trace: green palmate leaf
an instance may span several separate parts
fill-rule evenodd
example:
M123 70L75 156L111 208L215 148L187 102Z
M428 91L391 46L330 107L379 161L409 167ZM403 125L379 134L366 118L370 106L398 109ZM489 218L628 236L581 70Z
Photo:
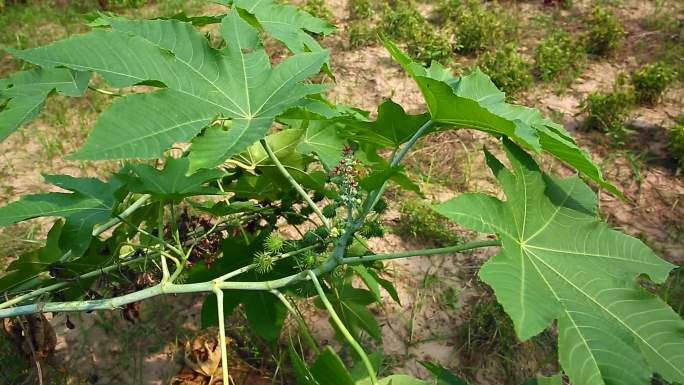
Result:
M315 17L301 9L291 5L279 4L272 0L234 0L232 5L248 12L254 16L254 21L272 36L286 45L289 50L295 53L314 52L322 51L321 45L308 33L327 35L335 31L336 27L324 20ZM326 60L326 72L332 76L328 65Z
M0 106L6 102L4 108L0 107L0 142L21 126L36 118L42 108L49 93L55 90L66 96L82 96L85 91L90 77L90 73L63 69L46 69L39 68L17 73L5 79L0 79Z
M130 177L128 184L129 191L133 192L150 194L156 197L165 199L178 200L188 196L201 195L211 195L221 192L216 188L204 185L209 181L214 180L224 175L224 172L217 170L200 170L188 176L189 161L188 158L168 158L162 170L158 170L150 165L140 164L131 167L131 170L135 177Z
M175 142L189 140L216 117L230 118L229 129L214 125L192 143L190 172L203 167L211 167L240 152L265 135L277 115L295 104L306 95L321 92L326 86L300 83L306 78L318 72L328 56L327 50L294 55L273 68L261 44L257 30L246 23L235 11L231 11L221 22L221 33L228 47L220 51L211 47L205 37L190 24L174 20L130 20L119 18L101 18L111 24L111 29L99 29L39 48L11 52L17 57L45 67L65 66L74 70L99 72L112 86L123 87L145 82L162 83L166 88L149 94L124 96L103 114L85 145L71 158L89 159L154 158Z
M465 381L459 378L452 373L447 369L438 363L429 361L420 361L419 363L429 371L437 380L437 385L468 385Z
M9 292L16 288L21 290L21 285L40 274L46 271L48 266L52 263L59 260L63 253L59 246L59 240L64 222L60 220L54 224L48 233L44 246L38 249L22 255L7 266L4 273L0 277L0 292Z
M338 355L328 346L318 357L313 366L309 369L318 384L354 385L354 381Z
M393 57L414 79L423 94L433 121L439 123L457 128L471 128L481 130L499 136L503 135L536 152L543 149L556 157L560 160L569 164L615 194L622 195L617 189L603 178L600 170L585 152L579 148L568 132L560 125L544 118L538 110L506 103L505 94L497 89L489 77L477 69L467 76L455 77L447 70L436 62L428 69L414 62L389 40L385 40L385 45Z
M549 377L543 377L541 376L524 383L523 385L562 385L563 383L562 375L561 374L557 374Z
M297 145L301 142L304 131L299 129L287 129L268 136L265 139L267 143L280 162L287 167L304 167L304 160L303 156L295 152ZM256 142L245 151L234 158L244 164L253 167L259 167L263 168L270 167L274 167L274 164L261 144Z
M297 147L297 151L304 154L309 154L313 153L317 155L324 166L330 169L336 165L340 160L342 156L342 150L344 146L344 140L338 133L339 123L333 121L323 120L311 120L307 125L304 137Z
M420 127L424 125L430 118L429 114L411 115L407 114L401 106L388 99L379 106L377 119L373 122L359 122L352 126L354 133L353 139L359 141L363 141L376 144L379 147L386 147L397 148L402 144L408 141Z
M578 177L559 180L545 176L527 154L508 140L503 141L514 171L510 171L488 152L486 160L505 191L507 198L505 202L483 194L464 194L435 208L438 212L472 229L497 234L502 243L502 251L486 263L480 271L481 279L494 288L498 299L511 317L520 338L529 339L558 319L559 361L573 383L586 385L623 384L648 384L651 373L658 372L668 380L684 381L684 322L662 301L641 289L635 281L639 275L646 275L656 282L662 282L674 266L658 257L639 240L613 230L595 219L596 198Z
M110 218L115 203L114 194L121 184L113 179L109 184L93 178L76 178L64 175L46 175L45 180L50 183L73 192L71 193L48 193L24 196L18 201L12 203L0 209L0 226L5 226L36 217L61 217L66 219L61 233L59 245L63 251L71 251L76 256L81 255L87 248L91 240L91 234L94 226L105 221Z

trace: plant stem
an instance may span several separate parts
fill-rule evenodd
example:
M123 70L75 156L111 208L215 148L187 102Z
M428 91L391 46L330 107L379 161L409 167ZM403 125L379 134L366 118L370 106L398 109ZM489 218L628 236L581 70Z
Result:
M144 289L140 291L113 298L97 300L64 302L39 303L4 309L0 309L0 319L8 317L45 312L70 312L81 311L115 309L130 303L137 302L163 294L176 294L206 292L211 292L217 287L224 290L228 289L237 290L255 290L268 291L291 285L308 279L308 272L301 272L285 277L268 281L239 281L217 282L213 281L187 284L176 284L168 282ZM344 258L348 263L399 258L408 256L429 255L462 251L478 248L501 245L498 241L475 241L470 243L437 249L432 249L364 256L355 258ZM312 271L317 276L328 273L338 266L336 259L330 258Z
M230 382L228 378L228 360L226 342L225 324L224 313L223 298L223 294L222 290L215 286L213 290L217 298L218 319L219 327L219 342L221 346L221 357L222 367L223 383L227 384Z
M430 119L419 128L409 140L392 158L389 165L390 168L398 165L404 158L423 133L433 125L433 121ZM387 184L387 179L377 190L376 190L371 193L364 203L364 214L360 217L364 219L367 214L377 203L383 194Z
M417 256L427 256L439 254L454 253L460 252L477 248L499 246L502 244L497 240L484 240L482 241L475 241L463 244L440 248L425 249L383 254L368 255L364 256L343 258L342 260L344 264L352 264L384 260L394 259Z
M222 282L241 274L249 271L255 268L258 264L253 263L225 274L213 280L215 282ZM313 249L320 245L316 244L283 254L280 255L274 259L275 262L300 254Z
M307 193L291 175L285 168L274 153L268 144L265 139L261 139L260 143L267 153L270 158L281 173L302 197L313 210L325 226L330 230L330 225L326 217L322 213L318 207L312 200Z
M21 302L64 287L70 284L72 282L60 282L55 284L38 289L26 294L15 297L0 304L0 309L7 308ZM122 266L126 266L141 262L150 257L151 256L146 256L137 258L114 265L112 265L78 276L77 280L92 278L117 269Z
M308 271L308 276L313 283L318 293L321 300L329 313L330 313L331 317L340 331L360 357L368 372L372 385L378 385L378 383L375 371L367 355L359 343L354 338L344 324L335 311L332 305L328 300L317 278L316 274L311 271Z
M317 356L320 352L320 348L311 334L309 329L302 317L298 313L287 299L280 291L276 290L271 290L271 293L275 295L281 301L291 314L298 324L301 330L311 347L314 351Z

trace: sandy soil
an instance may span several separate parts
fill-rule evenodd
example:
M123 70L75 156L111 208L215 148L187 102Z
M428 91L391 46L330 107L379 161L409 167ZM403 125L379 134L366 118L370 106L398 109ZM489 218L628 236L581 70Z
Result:
M673 88L656 108L640 108L635 111L634 125L640 127L635 144L618 151L601 135L581 131L580 101L591 91L609 89L618 73L636 66L643 59L633 40L650 38L638 20L653 11L652 2L625 0L618 13L628 27L628 43L617 58L589 62L581 77L561 94L550 85L536 85L520 99L560 119L603 168L609 180L622 189L628 199L624 202L605 192L600 192L601 214L615 226L642 239L667 259L678 264L684 264L684 205L679 202L684 196L684 179L674 174L673 164L666 151L664 139L665 129L682 110L684 90ZM426 374L416 361L424 359L436 360L448 367L461 370L465 364L459 351L465 344L456 331L462 327L473 302L483 294L472 272L492 253L485 251L463 255L415 258L388 263L388 269L395 278L401 298L401 306L387 297L384 305L374 309L381 322L384 342L382 348L397 370L422 375ZM180 369L182 340L197 331L198 301L189 296L143 303L143 323L129 325L116 313L72 316L76 330L66 330L63 315L53 321L61 338L56 357L81 377L76 383L161 384ZM340 34L323 39L323 44L335 51L332 64L339 83L329 96L336 102L353 102L360 107L373 111L384 98L390 97L411 112L422 112L424 108L421 95L413 83L381 47L369 47L351 51L346 49L346 0L330 0L329 4L340 26ZM50 155L39 135L54 129L39 120L2 144L0 176L7 191L0 198L3 203L25 193L45 190L39 170L77 175L95 175L104 171L99 165L80 165L59 160L62 154L77 147L76 139L66 137L57 157ZM446 154L436 159L436 167L448 182L449 189L429 182L425 185L428 195L440 201L465 190L501 193L484 167L479 149L484 142L494 146L483 134L462 131L442 134L439 138L425 140L409 162L425 169L430 154ZM370 242L376 252L397 251L429 246L389 233L385 238ZM482 385L503 383L505 374L495 357L480 363L477 379ZM331 329L323 313L309 309L308 314L314 333L323 340L334 344ZM64 130L93 125L93 113L81 118L69 111ZM459 295L453 307L446 307L439 297L448 286L454 288ZM530 355L527 365L519 366L517 376L532 376L538 367ZM524 2L516 5L526 15L539 10L539 6ZM396 223L399 214L394 209L384 221L389 225ZM589 1L575 1L579 13L588 10ZM549 166L566 175L569 171L564 166L548 161ZM172 312L173 317L157 317L165 309ZM523 41L534 41L538 36L524 36ZM425 285L427 277L436 278L432 285Z

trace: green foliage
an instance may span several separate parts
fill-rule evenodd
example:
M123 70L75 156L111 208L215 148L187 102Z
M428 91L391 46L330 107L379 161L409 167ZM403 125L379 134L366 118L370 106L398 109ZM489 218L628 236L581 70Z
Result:
M254 334L276 347L289 309L316 358L311 366L299 355L305 348L289 345L292 363L300 383L424 385L428 382L400 374L375 379L383 355L366 355L362 344L382 342L382 331L371 306L382 302L381 288L398 303L398 291L382 272L384 259L467 251L479 247L500 247L501 251L484 265L479 274L493 289L521 339L531 338L557 321L560 365L574 383L586 385L626 384L645 385L654 371L669 381L683 381L682 321L666 304L639 288L634 279L661 284L672 267L635 239L615 231L596 219L596 194L577 176L564 180L545 174L528 154L546 152L612 192L620 194L562 126L545 118L538 110L511 104L488 76L478 70L460 77L436 62L427 69L386 40L388 51L415 81L425 100L427 112L411 114L390 99L381 103L375 121L367 111L327 100L322 93L332 86L320 72L332 77L328 50L323 50L314 37L332 32L334 26L294 7L272 1L224 0L226 15L139 20L102 15L88 32L41 47L9 52L35 65L33 70L0 80L0 131L5 137L33 118L51 92L80 97L94 72L121 94L101 115L85 145L72 158L95 160L150 158L158 162L146 164L128 161L108 180L46 175L46 181L66 191L28 195L0 209L0 227L39 217L58 217L43 247L19 255L0 278L0 291L8 295L0 305L0 317L40 313L121 308L161 294L210 293L202 307L202 325L225 324L224 317L239 309ZM481 194L463 194L437 207L438 212L475 230L495 234L497 239L464 243L437 214L412 201L402 204L402 221L412 233L448 247L376 255L363 237L382 236L383 193L391 181L407 191L420 192L404 172L401 163L420 137L447 129L475 129L493 135L504 147L515 172L509 171L488 152L487 161L506 193L507 201ZM337 337L347 341L361 361L348 371L344 360L330 349L321 351L291 301L310 298L328 313ZM387 11L389 25L413 29L392 31L410 47L427 21L415 12L412 2ZM263 41L282 45L289 50L274 68ZM197 27L217 23L220 39L207 39ZM433 364L441 381L458 381ZM294 226L294 232L277 232L281 225ZM424 62L436 55L430 51L418 60ZM183 151L168 151L180 141ZM202 211L201 218L185 208ZM477 15L474 4L467 11Z
M601 56L609 53L617 48L625 34L624 28L617 17L611 12L602 7L595 6L590 16L585 23L588 29L588 33L586 39L586 49L588 53Z
M398 226L399 231L405 233L418 240L425 242L429 242L439 246L443 246L462 242L463 238L456 234L446 218L433 211L427 203L419 200L408 200L403 202L399 209L400 213L400 222Z
M543 149L577 169L611 191L619 193L616 188L602 178L601 173L585 152L580 149L567 131L561 126L543 117L539 111L525 107L506 103L504 93L497 89L488 77L478 70L466 76L457 78L436 62L429 69L416 64L391 42L385 41L386 46L394 58L416 81L427 103L432 121L457 128L473 128L490 133L505 135L523 146L537 150Z
M628 128L625 125L625 121L628 119L630 110L634 103L634 93L629 89L623 89L617 87L612 91L607 93L598 91L590 93L582 103L581 108L583 112L587 115L584 125L585 129L596 129L604 132L617 141L622 141L629 132Z
M514 32L507 23L510 22L501 14L488 9L478 1L468 1L461 5L457 4L450 4L450 7L454 7L453 11L449 12L452 16L448 23L452 26L456 40L455 46L457 51L461 53L468 54L479 52L495 46L499 46L504 42L510 39Z
M351 49L354 49L373 45L378 42L377 35L377 31L365 20L353 20L348 24L349 38L349 44Z
M306 0L305 5L304 3L303 9L308 12L312 15L320 19L325 20L332 20L333 16L332 12L324 0Z
M673 266L659 258L639 240L610 229L607 225L596 220L596 195L579 177L561 179L544 174L531 157L508 140L504 140L504 146L514 171L510 171L487 151L487 163L507 194L506 202L480 193L465 194L435 207L438 212L474 230L496 234L502 241L502 251L484 264L478 275L494 289L497 298L513 321L517 335L524 341L540 332L558 319L559 361L573 384L604 384L603 378L615 379L616 383L645 383L655 371L681 381L684 377L684 356L679 353L684 350L684 343L678 336L684 323L666 304L638 286L634 280L643 274L657 283L664 282ZM652 322L655 316L661 322Z
M633 72L631 76L631 82L634 88L637 103L649 104L653 104L657 103L665 91L675 79L675 73L671 68L661 63L648 64Z
M550 81L561 78L567 81L572 80L579 75L584 65L584 49L580 43L576 41L566 32L561 31L553 34L547 38L541 41L535 50L535 69L540 79L544 81Z
M349 0L347 5L349 10L350 18L356 20L356 19L363 20L365 19L366 22L375 15L375 9L378 2L374 0Z
M452 48L447 34L439 30L428 22L420 13L416 8L412 0L395 0L392 5L385 4L381 28L383 34L389 38L406 43L407 51L409 55L419 62L427 64L433 61L445 62L449 60L452 52Z
M671 152L675 158L679 160L679 164L681 168L684 168L684 115L678 117L675 121L674 125L669 129L668 134L668 144Z
M532 79L530 72L531 66L524 56L518 53L518 45L510 43L495 51L490 51L484 54L480 60L480 65L485 73L489 76L494 84L503 91L510 95L525 89L531 85Z

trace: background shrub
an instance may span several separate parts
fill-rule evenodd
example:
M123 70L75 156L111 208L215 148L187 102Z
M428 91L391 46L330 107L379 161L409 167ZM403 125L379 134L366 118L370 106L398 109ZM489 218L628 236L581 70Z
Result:
M416 8L412 0L393 0L391 4L385 3L383 10L383 15L381 25L382 31L389 39L403 41L410 40L421 26L426 21Z
M367 21L361 20L353 20L348 23L349 40L349 44L352 49L368 46L375 44L377 40L377 31Z
M615 49L619 46L621 40L625 34L623 26L613 13L597 6L593 8L591 15L587 20L586 24L589 31L586 37L586 49L588 53L596 55L604 55Z
M507 21L504 17L487 9L477 1L470 1L463 5L452 5L455 10L449 22L453 29L456 40L456 51L468 54L477 52L505 41L512 31L504 25Z
M555 33L540 42L535 51L535 69L539 78L544 81L550 81L558 78L562 76L566 81L572 81L581 71L585 61L583 49L581 42L576 41L565 31Z
M307 0L303 7L304 10L317 17L328 21L333 19L333 15L331 11L326 4L325 0Z
M349 0L348 4L348 8L349 14L351 19L368 19L372 18L375 14L375 10L376 2L368 0Z
M531 66L524 56L519 53L517 44L509 43L502 48L492 52L490 51L483 55L480 61L480 65L484 72L488 74L494 83L505 92L508 94L513 94L528 87L533 82L530 73Z
M675 119L675 123L668 132L668 143L673 156L678 159L680 168L684 168L684 114Z
M398 230L405 233L418 240L432 242L439 246L443 246L458 243L463 241L462 237L456 234L453 230L448 220L432 210L426 202L418 200L408 200L403 202L400 208L400 224Z
M629 132L624 122L628 119L630 109L634 102L634 98L633 93L626 89L616 89L608 93L596 92L590 93L583 102L581 106L582 111L588 115L585 124L585 129L595 129L603 131L609 136L618 141L622 141Z
M386 3L383 11L382 30L384 34L391 39L397 40L406 43L406 47L407 53L417 61L428 64L432 61L446 62L450 59L452 51L452 46L447 33L430 24L426 18L422 16L416 8L414 2L407 0L397 0L391 5Z
M675 78L675 73L671 68L661 63L648 64L633 72L631 78L631 82L634 88L636 102L644 104L654 104L660 99L664 92Z

